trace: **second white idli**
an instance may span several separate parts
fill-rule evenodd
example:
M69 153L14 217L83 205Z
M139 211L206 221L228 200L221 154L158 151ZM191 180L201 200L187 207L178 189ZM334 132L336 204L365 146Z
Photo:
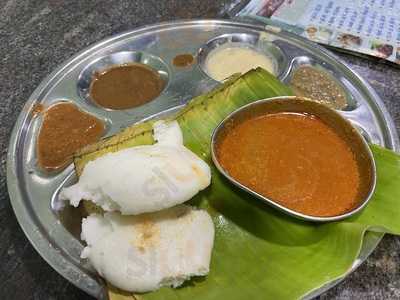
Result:
M98 273L113 285L126 291L137 292L146 292L155 290L163 286L177 287L192 276L202 276L208 274L214 237L214 227L210 216L206 211L193 208L187 205L183 205L154 213L135 216L122 216L118 213L107 213L103 216L94 214L83 220L81 238L89 244L82 253L82 258L88 258Z

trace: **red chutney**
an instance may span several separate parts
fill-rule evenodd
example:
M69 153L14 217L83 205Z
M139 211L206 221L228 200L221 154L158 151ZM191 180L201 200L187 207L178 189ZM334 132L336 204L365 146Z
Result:
M87 145L96 142L104 134L105 128L104 123L95 117L80 110L76 105L70 103L62 102L48 108L44 113L44 117L37 140L37 154L39 167L49 171L61 169L65 167L72 162L72 157L74 152Z
M217 157L222 167L235 179L260 194L286 207L298 212L314 216L334 216L348 212L359 204L358 198L360 185L360 171L355 157L349 145L330 127L317 117L308 114L292 113L278 113L259 116L245 120L229 130L219 143L217 150Z

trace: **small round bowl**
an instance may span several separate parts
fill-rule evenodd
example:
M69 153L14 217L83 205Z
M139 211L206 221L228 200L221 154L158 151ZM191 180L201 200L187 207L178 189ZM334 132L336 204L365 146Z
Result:
M373 155L367 143L360 133L354 128L350 122L334 110L318 102L305 98L293 96L284 96L259 100L244 106L231 113L216 127L212 135L211 146L211 153L213 162L219 171L231 182L235 185L275 208L289 215L303 220L315 222L324 222L341 220L349 217L359 212L365 207L372 196L376 185L376 167ZM366 180L367 188L365 195L359 202L358 206L343 214L325 217L308 215L291 209L280 204L260 194L246 186L229 175L227 171L220 165L216 153L219 143L219 139L229 130L228 127L232 128L232 124L238 123L251 117L263 115L270 113L278 113L281 112L288 112L309 113L318 117L337 132L340 136L344 137L351 147L360 168L360 172L366 175L360 180Z
M254 50L256 52L261 54L270 59L274 67L273 73L277 78L282 79L284 75L285 71L288 67L288 59L280 47L272 42L261 39L259 34L241 33L233 33L229 34L224 34L216 37L210 40L198 50L198 62L201 70L209 77L217 81L219 81L213 78L207 69L206 65L209 55L219 49L230 48L246 48Z
M96 73L100 73L115 67L132 64L140 64L148 67L157 72L165 84L159 95L150 101L152 101L160 96L167 87L169 83L169 71L167 66L164 61L160 58L151 54L141 51L120 51L96 59L88 64L79 75L77 85L78 93L82 99L83 99L89 104L93 106L98 107L107 111L124 110L137 109L139 106L123 109L117 109L104 107L97 103L91 96L90 91L90 87ZM146 104L142 104L141 106Z

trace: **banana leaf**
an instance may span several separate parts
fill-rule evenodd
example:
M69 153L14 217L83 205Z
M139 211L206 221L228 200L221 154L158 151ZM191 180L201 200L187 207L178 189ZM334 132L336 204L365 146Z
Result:
M136 295L124 292L109 285L109 295L111 300L145 299L298 299L329 282L346 275L358 256L367 231L375 231L400 234L400 185L400 157L391 151L371 145L376 162L378 183L375 194L369 204L360 214L340 222L318 224L301 221L287 216L268 206L232 185L217 172L210 159L210 139L212 131L219 122L229 113L242 105L258 99L291 94L290 90L267 72L259 68L240 77L234 78L215 91L196 98L174 117L179 123L183 132L185 145L209 163L212 169L212 185L192 199L191 204L204 208L211 214L216 228L216 234L209 276L192 279L178 289L164 288L151 293ZM76 154L75 161L76 170L79 175L87 162L106 153L137 145L153 143L151 121L127 129L121 133L92 146L87 147ZM86 206L88 212L94 208Z

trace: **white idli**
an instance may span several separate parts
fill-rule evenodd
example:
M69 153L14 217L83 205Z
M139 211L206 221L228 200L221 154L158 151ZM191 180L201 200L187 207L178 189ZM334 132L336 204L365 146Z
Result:
M132 215L162 210L182 203L190 199L200 191L204 189L211 183L211 171L207 164L183 145L182 131L176 121L167 123L160 121L154 124L154 137L157 142L153 145L138 146L107 154L88 163L83 170L78 182L70 187L61 189L60 200L69 200L71 205L77 207L82 199L92 201L106 211L119 211L125 215Z
M203 276L209 272L209 268L214 237L214 227L211 218L207 212L183 205L172 208L155 213L132 216L122 216L118 213L107 213L103 216L96 214L91 215L82 221L82 231L81 238L87 242L81 256L88 259L100 275L113 285L126 291L137 292L147 292L155 290L163 286L177 287L192 276Z

